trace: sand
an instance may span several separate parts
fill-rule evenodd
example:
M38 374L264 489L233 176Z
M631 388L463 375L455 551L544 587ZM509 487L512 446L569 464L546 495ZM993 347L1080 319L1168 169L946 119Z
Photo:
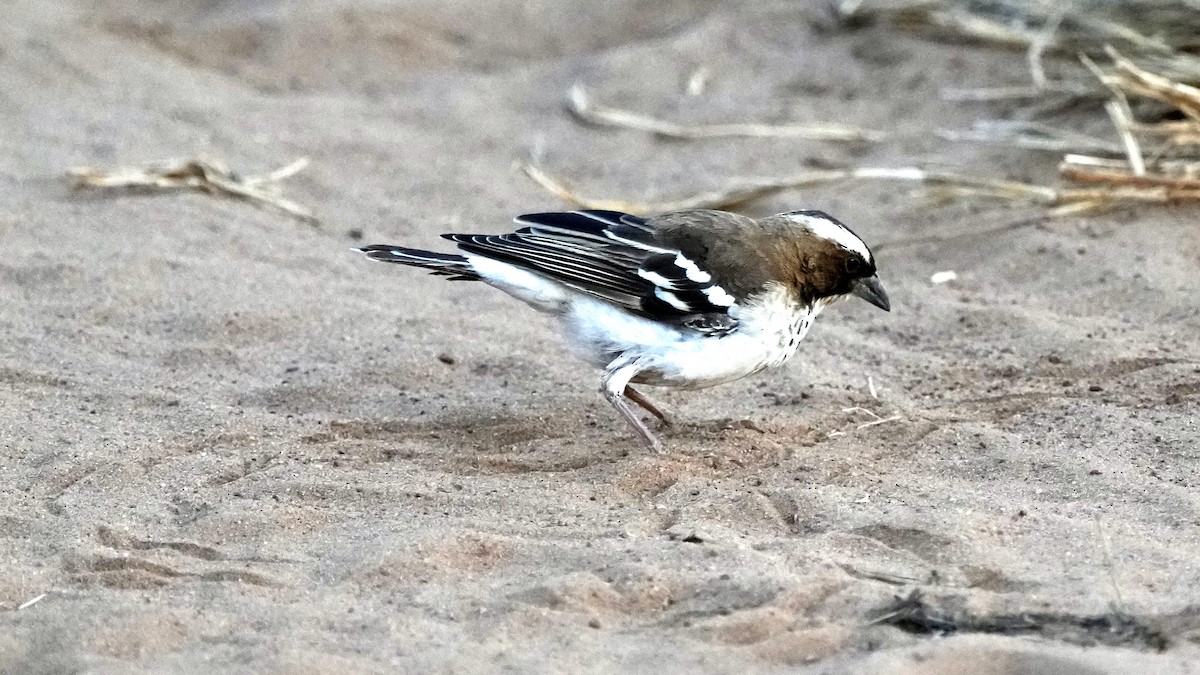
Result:
M491 289L364 261L351 246L379 242L439 247L441 231L503 231L514 214L563 206L510 166L528 152L590 194L627 198L671 197L740 175L784 175L814 164L924 165L1042 180L1053 175L1054 156L937 141L931 132L1002 114L1003 108L939 102L939 87L1026 83L1023 54L926 41L875 27L833 29L822 4L540 0L533 2L66 0L10 3L0 31L0 419L0 671L18 673L642 672L997 673L1195 672L1200 654L1200 314L1196 282L1200 245L1196 211L1164 208L1049 220L1007 205L934 201L910 184L855 183L788 192L748 205L751 215L818 207L839 216L875 247L893 312L847 300L822 316L788 367L703 393L654 392L684 420L661 456L644 450L597 393L598 375L563 351L548 320ZM316 228L268 208L199 193L73 194L63 177L70 166L116 166L203 155L252 175L308 156L312 166L285 183L286 194L322 217ZM686 121L831 120L890 132L889 141L869 146L766 138L667 143L639 132L581 127L562 111L565 91L578 80L601 102ZM1110 135L1102 113L1075 112L1069 124ZM713 74L703 95L682 93L699 65ZM930 275L951 269L958 280L935 286Z

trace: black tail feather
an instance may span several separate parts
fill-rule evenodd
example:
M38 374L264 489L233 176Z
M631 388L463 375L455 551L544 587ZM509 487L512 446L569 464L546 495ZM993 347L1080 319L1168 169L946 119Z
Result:
M371 245L356 249L376 261L402 264L427 269L433 274L448 277L452 280L476 280L480 278L464 256L434 252L389 245Z

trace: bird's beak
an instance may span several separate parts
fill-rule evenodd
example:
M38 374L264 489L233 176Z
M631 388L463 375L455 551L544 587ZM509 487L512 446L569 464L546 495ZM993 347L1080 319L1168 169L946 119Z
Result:
M874 275L870 277L858 279L853 282L851 293L856 296L885 311L890 311L890 303L887 295L882 286L878 277Z

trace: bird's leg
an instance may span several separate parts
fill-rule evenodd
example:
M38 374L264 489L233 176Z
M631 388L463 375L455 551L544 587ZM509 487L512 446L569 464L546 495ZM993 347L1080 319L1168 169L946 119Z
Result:
M662 443L648 427L642 422L629 404L621 395L617 395L608 399L625 420L636 430L646 444L657 453L664 453L664 447Z
M662 410L655 404L631 386L626 385L624 392L624 396L634 403L638 405L657 418L664 426L669 427L674 426L672 416Z
M638 433L646 444L656 452L662 453L664 449L662 443L637 415L625 397L625 393L629 391L628 386L629 381L636 375L639 369L635 364L618 359L606 369L602 382L602 392L607 400L618 412Z

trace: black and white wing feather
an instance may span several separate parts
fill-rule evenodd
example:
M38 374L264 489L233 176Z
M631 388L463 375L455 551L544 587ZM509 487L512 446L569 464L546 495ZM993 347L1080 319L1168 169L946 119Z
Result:
M652 223L639 217L615 211L587 210L570 212L527 214L516 219L521 228L512 233L496 235L446 234L445 238L455 241L463 252L498 260L546 277L573 289L618 305L635 314L673 323L710 335L726 334L738 326L730 311L736 306L736 299L717 283L702 263L658 241Z

